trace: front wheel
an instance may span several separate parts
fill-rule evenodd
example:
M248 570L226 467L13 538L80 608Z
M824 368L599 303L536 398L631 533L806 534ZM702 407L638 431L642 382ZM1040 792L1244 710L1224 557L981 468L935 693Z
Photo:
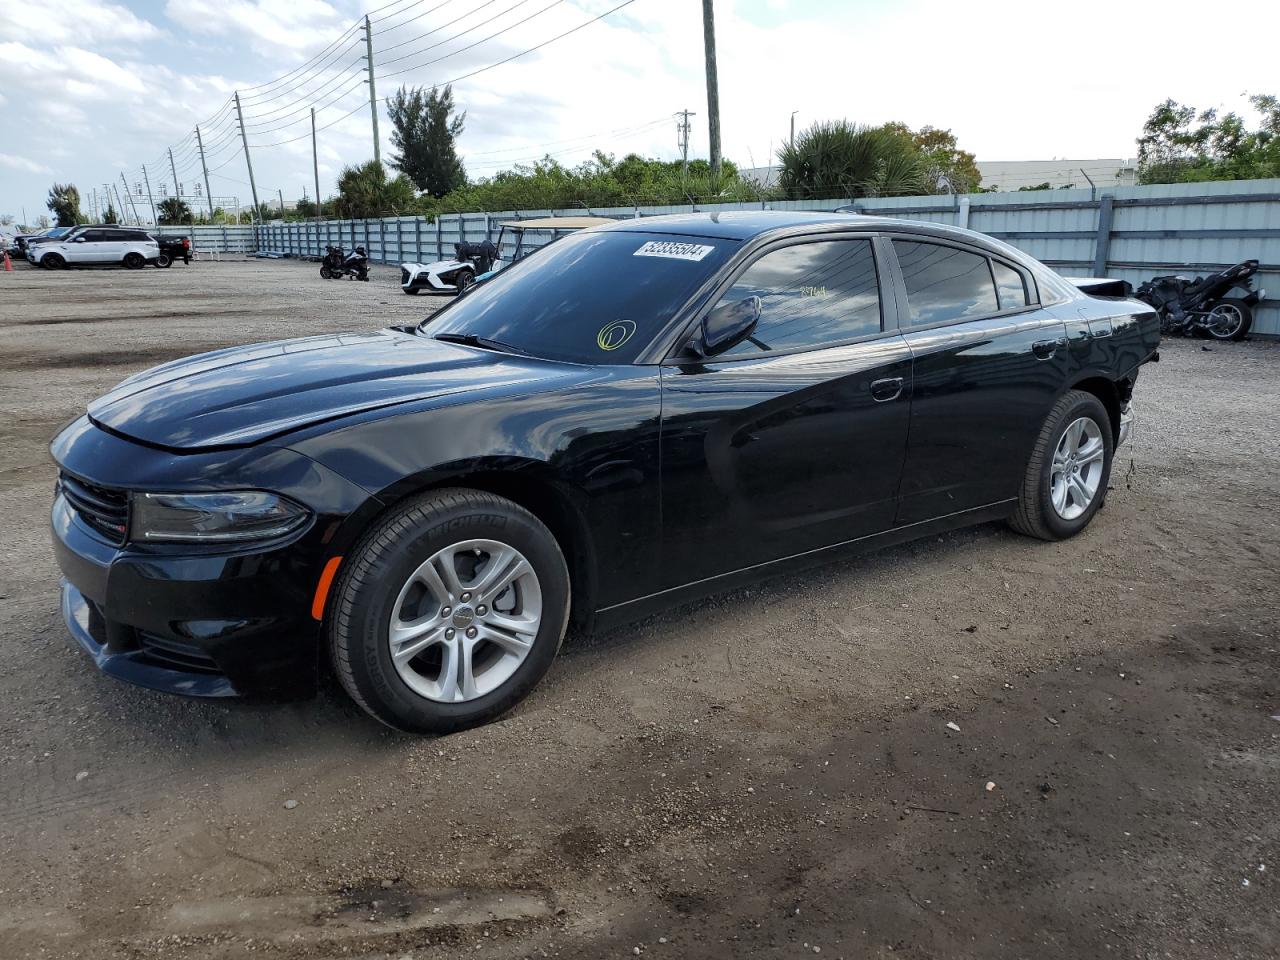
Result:
M421 288L413 287L402 287L402 289L405 294L415 296L419 294Z
M1253 317L1251 307L1242 300L1232 298L1218 301L1211 307L1204 321L1203 329L1211 338L1222 341L1239 341L1250 331Z
M546 672L560 647L568 619L570 587L565 559L553 535L535 516L509 500L485 492L457 488L430 492L408 502L377 523L350 554L333 592L327 623L329 649L339 681L359 706L383 723L413 733L446 733L490 722L523 699Z
M1110 416L1101 401L1092 394L1072 389L1056 402L1045 421L1028 463L1011 525L1020 533L1045 540L1066 539L1084 530L1104 502L1111 469L1114 445Z
M170 268L173 262L172 258L167 254L162 253L157 258L154 265L158 268Z
M330 279L332 275L330 267L326 264L325 264L320 267L320 276L325 279Z
M456 290L456 295L460 297L466 293L475 282L474 274L469 270L464 270L457 275L455 282Z
M62 256L56 253L49 253L41 257L39 261L40 266L50 269L60 269L66 266L66 261Z

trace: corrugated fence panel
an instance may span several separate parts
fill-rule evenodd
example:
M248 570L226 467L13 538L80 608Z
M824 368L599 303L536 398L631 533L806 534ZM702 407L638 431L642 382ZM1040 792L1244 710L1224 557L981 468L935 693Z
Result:
M1092 275L1100 253L1104 254L1103 274L1137 283L1163 273L1202 274L1251 258L1262 262L1257 284L1271 294L1256 310L1254 329L1259 334L1280 335L1280 179L988 194L811 201L778 201L464 213L442 215L433 222L420 217L280 223L258 226L199 226L187 228L199 254L271 251L303 257L321 257L326 245L364 246L373 262L428 262L453 256L456 242L497 241L501 222L553 216L596 215L621 219L698 211L777 210L831 210L851 204L866 214L967 226L1003 240L1067 274ZM1110 233L1104 236L1098 232L1105 204L1111 204ZM532 243L546 242L543 236L530 236Z

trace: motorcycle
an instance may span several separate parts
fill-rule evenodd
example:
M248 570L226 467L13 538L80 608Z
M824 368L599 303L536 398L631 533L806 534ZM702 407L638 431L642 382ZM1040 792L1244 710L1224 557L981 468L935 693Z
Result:
M351 254L345 255L341 246L327 245L326 254L322 260L320 270L321 277L327 279L340 279L345 276L353 277L362 281L368 281L368 258L364 247L358 245Z
M1201 332L1214 339L1226 341L1243 339L1251 327L1254 307L1265 295L1265 290L1253 290L1250 278L1258 271L1259 260L1246 260L1226 270L1204 277L1163 276L1153 278L1139 286L1134 296L1154 307L1160 317L1162 334L1186 336ZM1226 296L1238 290L1243 296Z

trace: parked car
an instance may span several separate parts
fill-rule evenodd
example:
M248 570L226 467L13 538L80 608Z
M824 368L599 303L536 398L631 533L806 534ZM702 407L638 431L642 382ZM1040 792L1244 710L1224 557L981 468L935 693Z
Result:
M157 689L202 696L311 693L325 662L361 708L393 728L445 732L492 720L525 696L549 668L570 622L587 631L770 575L974 523L1004 519L1025 535L1056 541L1082 532L1104 502L1115 449L1133 429L1131 398L1141 365L1157 357L1159 319L1145 303L1088 296L1024 253L971 231L934 224L826 214L763 211L646 218L581 231L504 270L419 325L232 348L162 365L124 380L51 442L59 473L52 513L54 550L63 573L62 611L72 634L106 674Z
M542 245L581 229L611 224L614 220L601 217L584 216L545 218L504 222L500 226L498 243L460 243L455 246L455 258L429 263L406 262L401 265L402 290L408 295L415 295L424 290L463 294L478 280L522 258Z
M160 245L144 231L120 227L94 227L83 228L61 239L33 245L29 248L28 259L42 267L59 269L67 266L117 264L136 269L157 261L160 255Z
M159 255L155 262L155 266L168 269L174 261L180 260L189 265L192 259L192 245L189 237L184 235L164 234L157 233L152 236L159 246Z
M29 234L20 234L15 237L15 242L21 255L29 259L32 245L48 241L61 239L68 235L76 227L70 226L63 227L53 227L37 233Z

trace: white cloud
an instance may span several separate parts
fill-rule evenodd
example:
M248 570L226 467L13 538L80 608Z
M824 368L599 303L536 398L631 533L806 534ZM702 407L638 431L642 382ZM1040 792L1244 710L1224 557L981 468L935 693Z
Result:
M238 40L246 36L255 51L295 62L306 59L309 51L323 49L353 19L322 0L167 0L165 14L176 25L197 34L233 37Z
M55 6L40 2L19 2L6 4L0 14L0 37L50 45L74 43L79 45L133 43L154 39L162 32L150 22L139 17L123 5L97 0L58 0Z
M27 157L5 153L0 153L0 165L12 169L30 173L45 174L50 174L54 172L48 167L31 160Z

